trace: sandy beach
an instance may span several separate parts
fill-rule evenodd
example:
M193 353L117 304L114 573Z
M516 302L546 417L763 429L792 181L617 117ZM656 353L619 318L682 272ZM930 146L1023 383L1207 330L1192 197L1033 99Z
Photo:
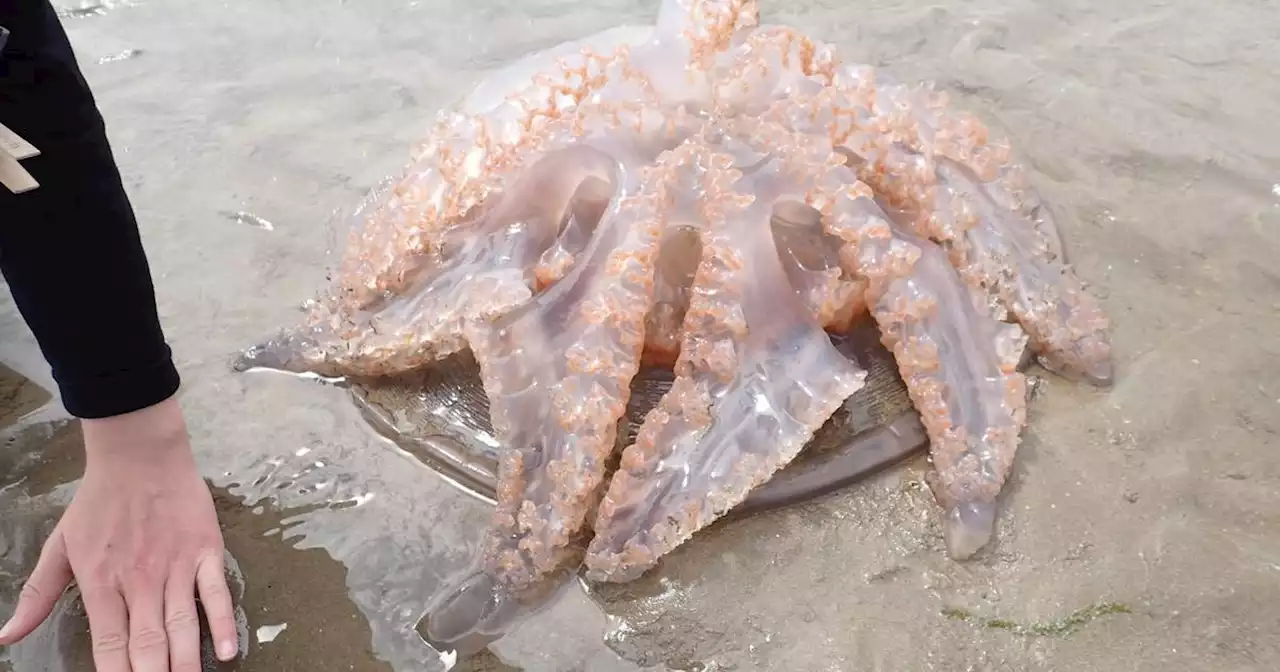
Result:
M1041 378L993 546L968 563L948 560L920 459L812 503L723 524L699 534L645 578L625 586L579 588L457 670L622 672L639 670L1246 671L1273 670L1280 651L1280 129L1280 4L1255 0L1218 5L1183 0L950 2L760 1L766 22L796 25L838 46L847 61L870 63L903 80L931 79L1011 141L1059 219L1071 262L1112 315L1117 376L1113 389L1098 391L1033 370ZM227 670L446 670L451 661L424 643L414 628L436 587L466 565L480 542L489 511L368 430L344 390L280 374L231 372L232 355L300 317L299 306L321 287L352 208L382 179L397 172L436 114L493 69L530 52L622 24L652 23L657 1L266 0L63 0L66 26L102 110L151 261L162 319L185 381L181 393L202 471L215 487L228 548L243 573L246 655ZM42 541L73 492L80 469L79 432L59 407L48 370L6 291L0 291L0 615L6 615ZM70 597L29 641L0 653L0 672L87 670L85 620Z

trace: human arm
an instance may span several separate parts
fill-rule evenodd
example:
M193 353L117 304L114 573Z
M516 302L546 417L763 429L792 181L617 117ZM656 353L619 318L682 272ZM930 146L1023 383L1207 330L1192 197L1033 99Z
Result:
M0 187L0 266L15 301L48 360L68 412L84 419L109 417L157 403L175 394L180 382L158 320L151 277L133 213L107 141L103 121L62 30L46 1L23 0L0 7L0 22L13 32L0 60L0 122L42 151L21 163L42 186L17 196Z
M222 564L223 545L210 494L196 467L185 422L175 396L180 382L159 322L150 272L134 216L106 137L103 121L63 30L48 0L0 1L0 23L12 32L0 58L0 122L38 148L42 153L21 163L41 187L15 196L0 186L0 267L17 304L51 366L65 408L82 420L87 460L84 479L45 547L10 622L0 632L0 646L20 641L47 617L61 592L75 578L89 614L95 661L100 672L198 670L198 626L195 614L195 593L203 600L221 659L235 655L236 636Z

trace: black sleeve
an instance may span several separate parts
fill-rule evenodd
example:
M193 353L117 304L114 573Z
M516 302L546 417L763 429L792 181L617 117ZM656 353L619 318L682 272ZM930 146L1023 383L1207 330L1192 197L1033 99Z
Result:
M151 276L133 212L107 140L104 123L62 27L48 0L0 0L0 24L11 33L0 55L0 122L36 147L42 153L21 163L41 186L17 195L0 185L0 268L18 307L49 362L65 407L78 418L102 418L138 410L170 398L179 387L179 378L159 322Z

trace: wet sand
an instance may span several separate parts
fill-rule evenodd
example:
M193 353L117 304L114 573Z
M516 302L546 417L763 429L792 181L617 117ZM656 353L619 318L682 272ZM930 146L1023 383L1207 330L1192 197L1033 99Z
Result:
M0 427L6 427L13 424L26 415L42 407L52 398L46 390L0 362Z
M234 571L228 571L250 641L242 642L242 658L229 664L216 664L207 645L206 672L274 672L288 670L346 670L372 672L391 669L371 653L369 625L346 595L346 570L320 549L298 551L288 542L288 513L266 506L250 507L220 488L213 495ZM36 410L32 405L20 406L13 402L22 400L5 395L0 398L0 416L10 419L0 424L0 432L6 432L0 467L4 485L16 484L16 490L0 494L0 510L5 514L0 525L0 615L8 616L21 581L33 567L42 541L64 508L62 501L44 501L49 494L79 478L83 470L83 444L78 425L73 422L35 423L12 432L17 409ZM73 589L64 599L51 623L34 635L36 646L26 647L7 665L0 654L0 669L19 669L39 661L58 661L55 666L38 668L76 671L92 669L86 617ZM0 368L0 390L17 389L40 391L35 385L6 368ZM272 629L287 626L269 641L261 641L258 628Z
M800 26L903 80L931 79L1013 141L1060 221L1070 258L1113 315L1118 384L1099 392L1047 376L1034 404L993 547L970 563L948 561L918 461L808 505L733 522L702 533L634 586L575 592L491 648L502 663L521 670L609 672L643 667L712 670L1268 670L1280 654L1280 551L1280 274L1280 79L1280 8L1273 3L1114 1L765 2L765 20ZM353 657L367 649L397 670L442 670L447 662L413 631L429 596L477 547L489 511L368 431L342 390L288 377L229 372L230 354L298 318L297 305L320 287L346 211L383 177L395 173L436 112L486 71L531 51L619 24L651 22L655 3L635 0L490 2L383 0L343 3L172 0L118 4L67 22L69 31L102 107L157 277L161 314L185 379L182 395L203 471L232 497L288 512L297 551L282 543L270 558L303 569L312 551L331 557L346 573L283 571L262 604L298 604L343 624L348 599L369 631L346 625ZM5 501L4 557L31 549L66 487ZM0 297L0 360L47 388L49 378L10 300ZM284 669L334 640L291 627L277 641ZM37 643L6 653L15 672L38 670ZM301 614L272 611L272 622L301 619ZM257 562L242 559L250 583Z

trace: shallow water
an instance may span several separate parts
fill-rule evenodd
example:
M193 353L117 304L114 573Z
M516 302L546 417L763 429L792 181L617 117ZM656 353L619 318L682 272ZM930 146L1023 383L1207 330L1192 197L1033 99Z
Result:
M902 79L931 78L1012 138L1057 214L1079 275L1094 284L1116 324L1117 386L1101 393L1048 377L1035 403L994 549L969 564L947 561L918 462L803 507L742 520L702 533L648 578L623 588L578 590L492 648L497 659L522 670L746 669L843 670L1270 669L1280 648L1280 468L1273 457L1280 425L1280 167L1279 5L1260 1L1219 4L1176 1L776 2L763 1L766 21L800 26ZM232 498L285 513L275 543L240 559L250 590L271 559L295 558L297 573L282 575L281 612L248 617L250 630L296 620L313 603L342 614L336 582L367 624L368 665L378 658L399 670L445 669L412 628L441 578L464 566L479 541L488 510L367 431L342 389L273 374L232 375L230 354L299 316L294 307L321 286L338 214L399 167L439 106L461 94L481 74L525 53L619 24L650 22L656 4L637 0L488 2L434 1L154 0L110 4L66 23L105 116L157 277L161 313L185 379L182 395L203 471ZM1 546L6 563L40 540L68 487L51 482L44 496L9 490ZM49 389L48 374L8 298L0 299L0 360ZM1096 602L1123 602L1133 613L1105 615L1069 634L1042 636L982 625L992 618L1023 624L1052 623ZM326 625L288 627L249 658L304 664L302 648L326 644ZM60 637L50 628L1 658L17 672L41 669ZM315 569L292 546L329 554L346 573Z

